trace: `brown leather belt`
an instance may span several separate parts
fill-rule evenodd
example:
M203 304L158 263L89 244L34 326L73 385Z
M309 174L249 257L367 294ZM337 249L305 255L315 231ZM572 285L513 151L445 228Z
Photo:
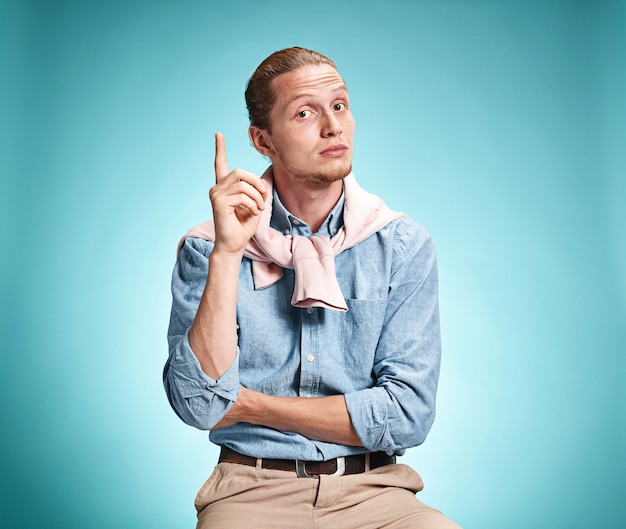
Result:
M295 472L300 477L317 477L322 474L327 475L346 475L362 473L369 470L396 463L396 456L390 456L383 452L378 452L341 457L322 462L281 459L255 458L241 454L227 447L222 446L219 458L219 463L233 463L262 468Z

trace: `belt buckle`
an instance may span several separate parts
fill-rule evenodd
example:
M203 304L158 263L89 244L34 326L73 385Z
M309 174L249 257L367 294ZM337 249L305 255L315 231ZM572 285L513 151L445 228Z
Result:
M306 462L299 460L295 460L296 466L296 473L299 478L319 478L319 475L313 475L309 474L306 470ZM342 476L345 472L345 458L344 456L336 458L337 464L337 469L334 473L329 475L336 476Z

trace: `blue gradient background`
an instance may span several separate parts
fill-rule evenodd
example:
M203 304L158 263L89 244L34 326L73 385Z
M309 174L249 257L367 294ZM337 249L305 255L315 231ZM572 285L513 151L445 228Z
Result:
M1 106L0 111L1 419L0 526L4 528L175 528L194 527L193 496L213 467L216 454L203 433L187 427L171 412L160 383L170 302L169 283L177 241L187 228L210 217L207 191L212 181L213 132L225 132L231 164L260 173L266 164L247 142L243 88L256 65L273 50L296 44L320 50L334 58L351 90L358 131L355 171L362 184L425 225L434 236L439 251L444 354L437 421L426 443L403 458L421 473L427 485L421 497L470 529L624 528L626 293L626 168L624 148L626 113L626 10L624 2L562 1L529 2L481 1L292 2L2 1L0 15Z

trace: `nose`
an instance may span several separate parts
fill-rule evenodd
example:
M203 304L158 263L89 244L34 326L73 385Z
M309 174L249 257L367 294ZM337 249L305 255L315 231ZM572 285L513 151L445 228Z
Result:
M334 113L329 111L325 114L322 129L322 137L328 137L337 136L341 134L343 130L340 123Z

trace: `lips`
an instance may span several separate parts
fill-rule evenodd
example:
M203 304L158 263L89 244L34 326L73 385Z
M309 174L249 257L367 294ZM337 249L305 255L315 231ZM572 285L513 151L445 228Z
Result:
M322 156L329 157L338 157L343 155L348 152L348 147L342 144L335 144L337 145L332 145L328 147L320 153Z

